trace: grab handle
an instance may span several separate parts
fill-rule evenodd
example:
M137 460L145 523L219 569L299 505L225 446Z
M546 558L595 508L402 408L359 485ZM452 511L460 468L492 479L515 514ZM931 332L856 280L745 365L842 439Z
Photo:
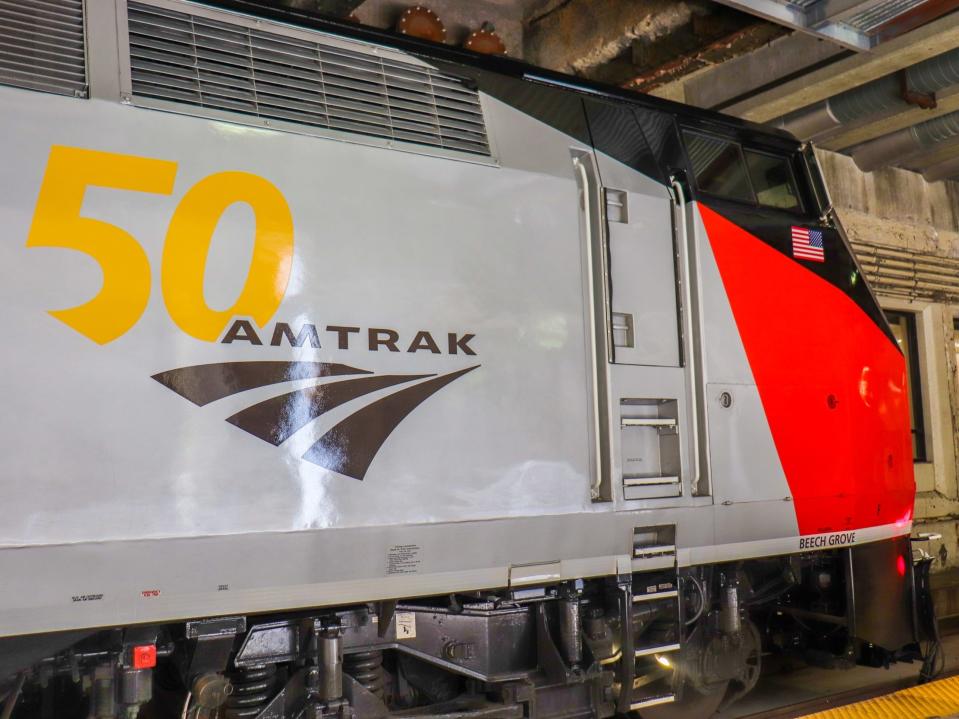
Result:
M697 328L694 316L694 304L698 299L693 290L693 264L692 259L693 249L688 230L686 198L682 185L675 177L670 177L671 196L674 212L679 214L680 242L683 275L681 279L683 291L683 320L685 339L685 362L690 378L690 420L688 433L692 450L693 474L690 485L693 494L701 494L699 487L703 473L700 451L700 431L705 432L705 427L701 427L701 375L697 347ZM696 306L697 316L700 309Z
M591 498L595 501L608 501L612 499L609 478L607 396L607 355L610 341L608 315L607 268L600 213L594 206L594 202L598 204L598 187L596 183L590 154L574 152L573 161L581 202L584 233L587 305L589 316L589 359L592 382L591 412L594 441L594 474L590 488Z

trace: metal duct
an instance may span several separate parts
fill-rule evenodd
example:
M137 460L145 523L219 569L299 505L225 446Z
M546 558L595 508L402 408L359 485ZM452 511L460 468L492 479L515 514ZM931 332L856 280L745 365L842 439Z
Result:
M941 142L959 136L959 112L953 112L913 126L899 130L861 145L853 151L852 156L858 167L862 170L868 172L896 161L900 161L920 151L929 149Z
M776 126L804 139L808 139L839 126L840 122L830 110L829 99L803 108L770 123Z
M927 167L922 170L922 175L927 182L934 182L951 178L959 175L959 157L954 157L950 159Z
M840 123L847 123L866 116L879 114L895 107L909 105L901 96L901 81L897 75L892 74L832 97L827 100L833 115L837 118ZM952 83L959 82L959 67L955 78Z
M906 110L912 107L902 96L901 76L897 73L893 73L782 117L776 124L799 137L806 139L822 134L841 125L874 115L880 115L894 109ZM911 90L925 94L933 94L945 88L959 83L959 47L905 69L907 85Z
M952 84L956 84L959 77L959 50L951 50L910 67L906 70L910 88L926 93L934 93Z
M924 149L938 143L959 135L959 112L953 112L917 125L913 126L919 144Z

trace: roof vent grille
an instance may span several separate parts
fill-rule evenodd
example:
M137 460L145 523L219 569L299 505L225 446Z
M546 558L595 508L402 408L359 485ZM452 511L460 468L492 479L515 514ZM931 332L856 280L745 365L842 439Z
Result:
M431 68L376 53L369 47L358 43L334 42L319 34L302 37L248 27L224 14L226 22L203 15L186 13L130 1L128 10L132 91L135 100L149 99L204 108L207 114L227 113L254 116L279 129L319 128L480 155L490 154L478 93L465 87L458 79L438 73Z
M81 97L87 96L83 8L82 0L0 0L0 83L26 88Z

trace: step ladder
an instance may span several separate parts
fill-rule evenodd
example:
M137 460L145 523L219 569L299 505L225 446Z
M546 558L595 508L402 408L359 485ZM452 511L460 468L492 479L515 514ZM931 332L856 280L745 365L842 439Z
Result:
M628 695L628 709L632 711L675 701L676 661L682 642L682 623L674 525L635 528L633 543L634 573L632 577L630 618L632 625L631 667L626 665L625 679L632 684ZM651 570L641 571L650 565L643 561L654 557L659 558L661 567Z

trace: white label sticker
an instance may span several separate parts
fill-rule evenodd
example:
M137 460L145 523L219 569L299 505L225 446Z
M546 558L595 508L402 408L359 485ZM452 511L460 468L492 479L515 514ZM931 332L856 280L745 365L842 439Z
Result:
M387 556L387 575L404 574L414 574L419 571L420 559L420 547L415 544L406 544L402 545L395 545L389 548Z
M414 612L398 612L395 614L396 632L396 638L401 640L404 639L412 639L416 637L416 617Z

